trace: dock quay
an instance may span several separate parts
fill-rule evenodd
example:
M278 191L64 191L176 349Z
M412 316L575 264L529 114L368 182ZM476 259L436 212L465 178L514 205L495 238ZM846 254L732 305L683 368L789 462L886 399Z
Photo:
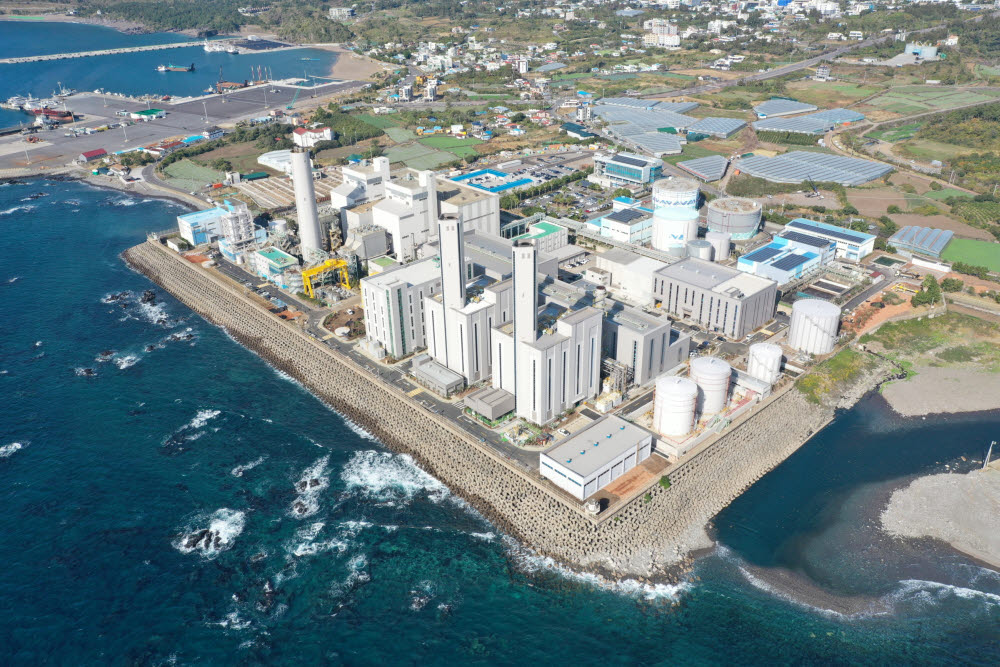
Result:
M201 42L179 42L176 43L140 46L77 52L6 58L0 59L0 64L14 64L56 60L111 55L149 51L153 51L200 46Z
M810 402L793 387L769 399L744 420L731 426L715 443L665 472L670 484L660 484L658 478L622 502L594 516L536 474L521 468L464 430L460 424L432 412L398 388L369 373L355 361L304 332L298 325L278 318L214 268L194 264L170 250L155 237L123 252L124 261L210 322L226 329L231 336L271 365L293 377L318 398L378 438L387 447L413 457L416 462L503 531L536 552L575 568L598 571L611 576L656 576L683 562L692 546L704 545L704 528L711 518L832 420L833 409Z

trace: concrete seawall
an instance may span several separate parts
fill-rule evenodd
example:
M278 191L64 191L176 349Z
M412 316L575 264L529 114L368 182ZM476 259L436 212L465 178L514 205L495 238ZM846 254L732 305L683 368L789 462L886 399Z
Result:
M181 258L157 242L149 241L124 252L125 261L212 323L223 326L235 339L275 367L294 377L319 398L379 438L388 447L407 454L504 531L536 551L574 567L598 570L614 575L652 575L680 561L697 542L705 524L749 486L780 463L833 418L833 410L809 403L797 390L790 390L762 407L755 416L735 426L716 443L670 473L670 489L654 485L646 497L641 496L617 509L613 514L591 517L536 478L531 477L453 424L432 413L398 389L375 378L347 358L303 333L296 325L278 319L211 269L204 269Z

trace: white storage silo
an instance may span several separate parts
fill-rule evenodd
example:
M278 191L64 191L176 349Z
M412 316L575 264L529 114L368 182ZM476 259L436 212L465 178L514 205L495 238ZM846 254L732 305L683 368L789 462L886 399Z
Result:
M697 400L699 391L697 385L690 379L674 376L657 378L655 386L653 426L655 430L662 435L677 437L687 435L693 430Z
M699 413L703 416L714 414L722 411L727 404L732 371L730 365L723 360L716 357L699 357L692 360L690 364L690 378L699 386Z
M761 204L753 200L736 197L715 199L707 204L706 211L706 223L709 231L728 233L733 240L746 240L754 237L760 228L762 212Z
M705 240L696 240L691 241L687 244L688 256L691 257L708 261L712 261L714 250L712 244Z
M773 385L780 378L782 359L782 351L780 346L770 343L756 343L749 347L747 367L747 373L753 377Z
M714 261L719 262L727 260L729 258L731 250L731 235L725 232L708 231L705 236L705 240L709 242L714 247Z
M671 178L658 180L652 185L652 202L654 211L661 208L682 207L697 209L699 202L699 186L697 182L688 178Z
M674 206L665 208L657 208L654 212L651 244L654 249L662 251L668 251L674 248L685 249L687 242L697 239L698 227L698 213L696 209L689 207Z
M818 355L827 354L833 350L836 340L841 314L840 307L826 300L810 298L797 300L793 305L788 338L788 345L798 351Z

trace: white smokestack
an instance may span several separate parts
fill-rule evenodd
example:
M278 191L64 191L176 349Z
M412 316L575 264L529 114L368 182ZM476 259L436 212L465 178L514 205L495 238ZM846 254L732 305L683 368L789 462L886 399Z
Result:
M466 303L466 290L463 227L461 219L453 215L440 217L438 224L439 243L440 253L440 265L442 281L442 298L446 311L455 308L461 309Z
M304 262L309 264L322 250L321 233L316 204L311 161L308 149L302 148L292 148L291 153L292 177L295 196L299 238Z
M536 249L530 241L516 241L513 246L514 323L514 332L516 341L523 342L534 342L537 338L537 280Z

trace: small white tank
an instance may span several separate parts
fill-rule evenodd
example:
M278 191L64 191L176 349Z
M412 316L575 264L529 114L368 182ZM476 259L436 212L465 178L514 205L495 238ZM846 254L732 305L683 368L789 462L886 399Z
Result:
M693 430L697 400L699 391L697 385L690 379L674 376L657 378L655 387L653 427L656 431L664 436L678 437L687 435Z
M731 235L725 232L713 231L708 231L705 236L705 240L709 242L714 247L714 261L719 262L725 261L729 258L731 250Z
M286 236L288 233L288 227L287 220L282 218L283 219L274 219L269 222L268 225L271 234L277 236Z
M841 308L828 300L810 298L797 300L793 305L788 338L788 345L798 351L810 354L821 355L830 353L835 346L841 315Z
M716 357L699 357L692 360L690 364L690 377L700 388L698 404L699 413L703 416L714 414L722 411L727 404L732 371L731 366L723 360Z
M691 257L707 261L712 261L713 258L714 248L711 243L705 240L696 240L691 241L687 244L688 256Z
M773 385L780 377L782 358L782 351L780 346L770 343L756 343L749 347L747 367L747 373L753 377Z

